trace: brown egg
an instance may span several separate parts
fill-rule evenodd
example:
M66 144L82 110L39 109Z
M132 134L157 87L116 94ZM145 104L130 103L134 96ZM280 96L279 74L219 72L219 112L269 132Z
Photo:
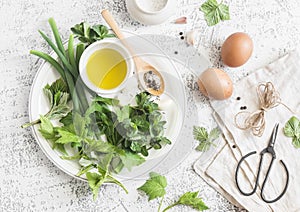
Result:
M253 43L251 39L248 34L240 32L238 32L231 35L227 38L222 46L221 53L222 61L223 59L224 64L230 67L237 67L242 65L246 63L250 57L252 53L253 49Z
M232 81L228 75L227 73L222 70L214 68L210 68L206 70L199 76L198 83L199 89L205 96L210 97L217 100L222 100L227 99L232 95L233 89L233 85Z

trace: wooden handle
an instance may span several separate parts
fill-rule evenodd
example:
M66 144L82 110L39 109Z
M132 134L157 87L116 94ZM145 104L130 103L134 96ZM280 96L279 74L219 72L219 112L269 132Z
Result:
M125 38L125 37L121 31L113 17L109 11L105 9L101 12L102 16L105 20L107 23L111 28L119 39L122 40Z
M128 43L126 41L125 37L121 31L113 17L109 11L105 9L101 13L103 18L104 18L108 25L109 25L116 35L127 49L131 54L133 56L133 60L134 60L137 67L144 65L144 61L140 59L140 58L135 55L135 53Z

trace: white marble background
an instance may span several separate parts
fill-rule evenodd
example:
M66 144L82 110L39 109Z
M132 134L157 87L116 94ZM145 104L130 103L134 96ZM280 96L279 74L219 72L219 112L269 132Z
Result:
M205 48L208 52L212 63L217 67L222 67L220 60L220 47L226 36L235 31L244 31L249 33L254 40L255 50L252 58L244 67L237 69L231 69L225 68L235 80L248 74L247 73L276 59L293 49L299 44L300 36L300 2L296 0L224 0L230 7L232 21L224 22L214 27L207 27L202 14L198 9L204 0L178 0L178 8L174 17L187 16L190 24L184 25L175 25L168 23L158 26L144 26L131 19L126 10L124 0L41 0L37 1L27 0L0 0L0 112L0 204L0 211L131 211L157 211L158 201L154 200L149 203L146 197L134 194L129 196L123 195L122 191L114 186L104 186L101 190L98 200L93 203L91 194L86 183L74 179L62 172L47 159L35 141L29 129L25 130L18 127L28 120L28 97L33 78L41 63L36 57L28 55L30 49L50 50L37 32L38 28L49 33L47 21L48 17L54 17L64 38L68 36L70 27L84 20L93 23L101 22L100 13L101 9L106 8L110 9L122 28L139 33L146 33L167 34L177 36L180 31L188 31L194 28L197 29L197 46ZM181 165L167 175L169 184L165 202L169 203L176 199L181 194L187 191L200 191L200 195L210 208L210 211L234 211L238 210L217 193L192 171L192 163L200 156L195 150ZM186 207L177 207L172 211L191 211ZM133 191L137 187L131 186Z

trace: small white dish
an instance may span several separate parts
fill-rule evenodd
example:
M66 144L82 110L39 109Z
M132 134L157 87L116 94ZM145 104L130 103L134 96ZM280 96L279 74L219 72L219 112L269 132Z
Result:
M175 13L176 9L176 0L126 0L126 3L127 9L130 15L136 20L141 23L148 25L155 25L160 24L164 22L171 17Z
M132 58L132 57L128 51L125 46L123 46L119 40L120 39L114 38L109 38L111 39L107 39L95 42L85 49L81 57L79 64L79 69L80 75L83 81L88 88L95 92L99 95L107 96L118 92L124 88L129 77L133 75L134 68L134 64ZM126 62L127 70L126 76L120 85L112 89L106 90L107 89L102 89L95 85L95 84L91 82L87 74L86 66L89 59L93 54L102 49L111 49L116 51L121 54L125 61Z

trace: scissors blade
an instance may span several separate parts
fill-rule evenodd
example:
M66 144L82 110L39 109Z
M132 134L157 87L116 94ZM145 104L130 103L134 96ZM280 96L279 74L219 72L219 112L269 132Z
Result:
M279 125L279 123L276 123L271 136L268 147L274 147L274 146L277 136Z

